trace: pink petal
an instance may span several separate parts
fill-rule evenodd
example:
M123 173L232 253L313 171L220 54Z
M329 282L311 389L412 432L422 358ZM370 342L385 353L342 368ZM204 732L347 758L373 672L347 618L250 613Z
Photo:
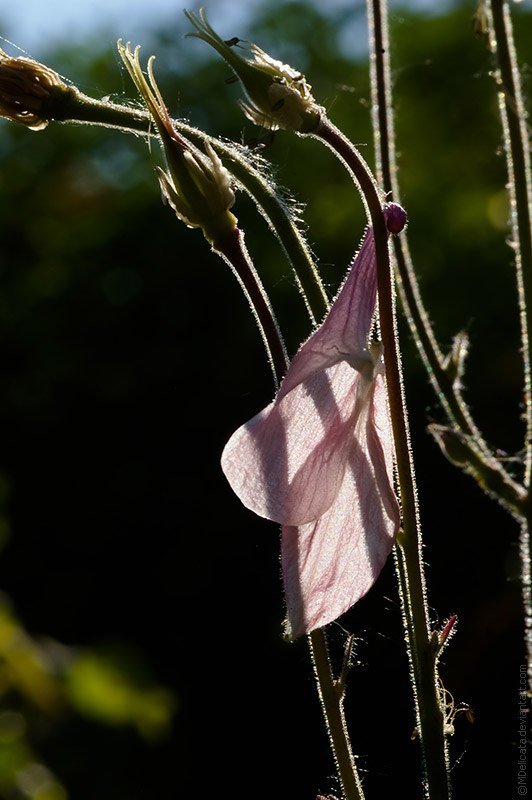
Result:
M362 402L357 402L360 376L351 366L343 362L300 383L286 395L273 403L234 433L225 448L222 457L222 468L231 486L244 505L259 515L287 525L301 525L316 520L326 512L334 501L342 484L347 462L353 446L353 438L356 421Z
M322 324L301 347L292 360L278 395L279 400L301 382L343 360L347 360L360 372L366 363L371 364L367 349L367 343L375 307L377 283L374 236L372 228L368 228L359 251L353 262L347 277L328 314Z
M321 519L299 527L284 526L282 542L282 562L288 617L287 636L294 638L333 621L355 604L374 584L391 550L399 525L399 510L393 489L393 442L387 407L386 392L383 377L376 376L373 400L365 403L358 419L343 483L333 505Z
M300 348L293 359L279 391L278 399L283 397L302 381L342 360L346 360L359 371L364 371L366 364L371 368L371 360L368 355L367 344L374 313L377 288L377 271L373 228L369 227L344 283L323 323ZM406 222L406 214L402 208L395 203L385 205L383 211L388 232L395 233L401 231Z

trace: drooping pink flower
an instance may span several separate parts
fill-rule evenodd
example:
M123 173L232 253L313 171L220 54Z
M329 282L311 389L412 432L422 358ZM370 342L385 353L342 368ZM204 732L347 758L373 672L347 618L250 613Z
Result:
M287 637L294 638L333 621L359 600L374 584L392 548L399 524L399 509L393 486L393 440L390 423L381 344L368 341L376 304L377 278L374 235L370 226L344 284L322 325L313 333L294 356L274 402L233 434L222 454L222 467L230 484L244 505L259 515L282 524L282 566L287 608ZM388 231L398 233L407 221L404 210L396 204L388 204L384 210Z

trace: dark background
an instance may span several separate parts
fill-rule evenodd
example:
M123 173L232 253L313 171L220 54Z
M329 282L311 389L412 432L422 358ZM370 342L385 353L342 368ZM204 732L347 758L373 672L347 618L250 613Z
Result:
M0 468L2 601L51 661L50 674L63 687L71 658L88 648L141 689L165 686L175 698L171 724L144 736L133 726L79 710L70 700L53 712L8 678L6 644L0 641L2 707L24 715L26 745L76 800L136 800L160 797L305 798L337 790L305 640L288 645L281 638L283 608L277 528L246 511L230 491L218 465L221 451L232 431L268 403L273 393L271 376L245 300L228 268L212 254L198 231L187 230L162 203L152 165L161 162L157 144L110 130L53 125L37 134L3 120L0 124ZM444 348L462 328L472 337L465 393L480 427L494 446L513 456L522 448L522 378L515 282L507 223L506 176L490 55L471 29L472 3L438 18L393 11L391 36L402 202L408 211L411 248L431 317ZM401 336L434 627L456 612L460 623L442 664L442 679L456 700L474 708L475 722L459 715L451 745L455 798L516 792L519 668L525 662L516 523L442 457L426 430L427 421L445 421L403 322ZM340 623L357 637L355 665L349 679L345 710L369 798L397 794L421 798L419 755L395 578L391 559L372 591ZM237 34L305 72L316 97L373 164L367 59L349 60L338 45L343 19L294 3L272 8L248 29L219 31L225 39ZM305 203L304 220L325 280L333 294L364 231L363 207L341 168L318 143L281 132L264 138L264 153L274 164L279 182ZM142 54L157 53L156 75L170 112L219 135L245 141L258 134L235 107L240 88L223 84L229 70L201 42L181 39L181 33L148 31ZM310 331L289 267L267 228L243 196L234 206L293 352ZM136 97L110 41L99 38L81 47L32 54L95 96ZM530 97L531 17L515 8L525 91ZM0 759L0 796L63 800L65 793L27 795L6 776L16 771L5 749ZM333 624L329 635L336 665L340 663L344 630ZM58 666L57 650L70 655Z

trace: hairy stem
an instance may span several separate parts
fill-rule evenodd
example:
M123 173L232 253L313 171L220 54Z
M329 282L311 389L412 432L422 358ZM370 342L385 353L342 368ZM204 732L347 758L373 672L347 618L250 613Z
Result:
M329 734L330 743L340 779L343 787L346 800L363 800L363 792L350 745L343 714L343 688L338 685L333 677L324 631L318 628L308 636L308 640L324 716ZM280 334L267 297L264 292L254 268L245 249L241 233L235 228L234 235L221 242L215 243L214 247L230 265L236 274L247 297L260 327L273 370L276 384L280 383L286 370L288 362Z
M106 101L97 100L86 95L73 87L65 91L59 92L51 95L46 111L52 121L94 125L145 134L156 131L154 122L148 111L142 108L135 108Z
M229 236L213 243L213 249L224 258L235 274L248 300L260 331L272 370L275 382L278 387L287 368L288 360L279 328L266 292L245 247L243 234L236 226Z
M317 629L307 636L317 682L319 695L335 762L345 795L346 800L363 800L363 792L353 756L343 714L343 686L336 682L333 675L326 642L325 633L322 629ZM234 234L223 241L214 243L214 249L224 257L236 274L252 308L260 328L273 370L276 384L280 383L288 365L288 361L279 330L267 297L245 248L241 232L236 227Z
M398 540L399 557L403 568L402 582L406 595L403 599L403 610L406 620L405 627L412 667L419 736L421 740L427 796L434 800L447 800L450 796L449 768L444 729L444 721L437 678L436 658L431 640L423 565L421 535L417 507L414 471L411 452L396 329L394 294L388 247L388 238L378 189L366 165L354 146L327 119L323 117L313 135L323 140L338 156L348 168L364 195L374 231L378 276L379 314L383 344L389 402L396 454L397 471L403 518L403 531Z
M524 367L525 435L525 485L529 493L525 519L522 524L520 545L522 577L522 589L525 617L525 632L528 655L529 682L532 686L532 615L531 588L532 584L530 523L532 518L532 502L530 496L532 469L532 409L531 374L532 342L530 336L532 328L532 178L530 160L530 146L510 14L507 3L503 0L491 0L487 18L491 30L490 43L498 68L495 76L499 91L499 109L502 123L506 155L511 209L511 219L520 311L523 360Z
M506 471L501 463L496 460L476 425L462 396L459 376L446 368L446 360L438 344L422 299L409 248L407 233L403 231L393 242L397 271L397 283L401 303L418 349L435 392L453 426L462 433L473 439L476 458L482 460L482 472L472 469L471 474L477 479L498 486L504 481L504 499L514 510L523 506L524 490ZM397 173L394 122L390 74L387 0L367 0L368 10L372 100L377 182L382 186L386 196L397 201L400 195Z
M308 635L315 674L317 679L320 698L338 773L342 784L345 800L363 800L364 795L354 760L345 722L343 706L343 684L333 678L324 630L316 629Z

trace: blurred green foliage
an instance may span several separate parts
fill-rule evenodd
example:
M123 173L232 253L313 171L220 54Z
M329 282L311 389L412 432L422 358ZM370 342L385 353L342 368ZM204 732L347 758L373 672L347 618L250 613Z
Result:
M12 601L0 605L0 797L91 800L218 795L221 787L235 797L301 797L336 789L303 641L290 648L281 641L282 600L275 529L242 510L221 477L217 459L230 432L269 401L274 388L249 311L232 276L207 248L198 232L186 230L161 203L152 164L161 162L156 143L113 131L54 125L38 134L0 122L0 470L0 584ZM391 37L402 201L409 213L409 236L427 305L443 344L466 327L473 342L466 377L468 401L491 442L511 454L521 447L521 372L515 283L508 237L505 167L490 54L472 32L470 5L459 6L445 17L393 11ZM517 532L512 522L444 461L424 432L427 421L443 421L404 324L400 323L434 619L457 612L460 622L443 667L446 689L475 708L475 725L458 720L452 747L457 798L469 797L473 771L476 796L492 796L498 777L478 764L495 763L504 787L513 776L517 680L522 627L517 570ZM256 131L237 110L238 87L223 84L229 71L205 47L167 31L148 31L142 54L158 53L154 71L171 113L216 134L255 144L271 160L278 182L304 204L303 219L331 295L340 283L365 226L362 205L338 162L315 141ZM341 622L360 637L347 702L370 797L391 794L401 776L405 795L420 796L417 744L412 742L411 696L391 564L373 591ZM344 18L300 3L271 4L249 30L219 31L249 39L305 72L318 99L372 165L368 64L345 56ZM235 207L251 253L273 299L291 354L310 331L285 257L245 197ZM48 55L48 64L96 96L135 97L114 53L95 40ZM532 16L516 7L525 89L530 99Z
M67 724L68 708L84 716L112 726L134 726L146 741L154 741L167 734L175 708L175 698L169 691L146 683L146 669L142 669L140 676L134 674L135 659L132 653L84 651L66 647L50 640L40 642L28 635L14 615L8 603L4 599L0 605L0 776L1 797L18 798L30 797L39 800L64 800L69 795L48 767L41 763L33 741L40 728L40 736L46 735L46 729L61 728Z

